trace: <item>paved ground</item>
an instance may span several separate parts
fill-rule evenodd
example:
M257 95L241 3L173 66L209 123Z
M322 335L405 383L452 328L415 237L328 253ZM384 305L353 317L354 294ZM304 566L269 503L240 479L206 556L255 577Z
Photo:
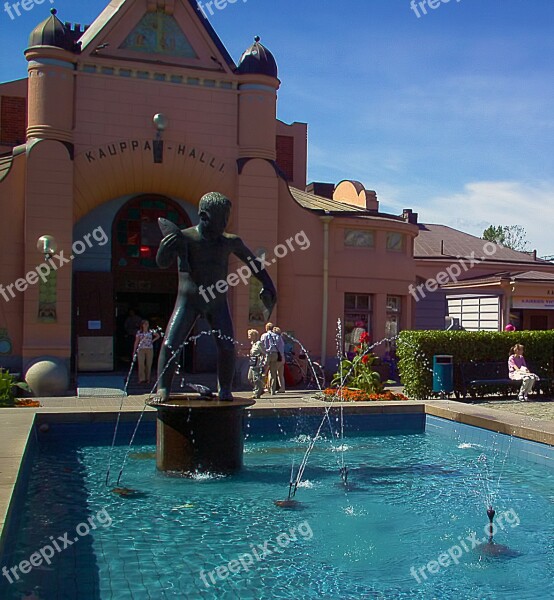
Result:
M492 408L516 414L534 417L538 419L554 421L554 402L552 399L527 402L518 402L511 399L506 400L501 400L487 401L475 403L482 407Z
M548 421L554 421L554 399L541 396L532 396L531 402L517 402L513 397L504 399L497 397L489 397L466 403L460 402L460 408L474 406L480 408L489 408L516 415L532 417ZM42 405L46 408L67 408L85 410L117 409L121 402L121 398L80 398L68 396L68 397L51 398L41 399ZM290 390L283 394L279 394L273 397L266 393L258 403L258 406L262 405L274 407L289 407L310 405L328 405L313 399L314 392L303 390ZM127 410L141 409L148 397L140 388L131 389L131 394L123 400L123 408ZM239 397L250 397L249 392L241 391L234 394ZM394 392L403 392L403 386L389 386Z

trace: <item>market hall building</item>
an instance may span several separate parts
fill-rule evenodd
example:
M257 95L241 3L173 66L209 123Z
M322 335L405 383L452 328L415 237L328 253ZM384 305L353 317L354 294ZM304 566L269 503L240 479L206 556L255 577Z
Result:
M193 0L113 0L89 27L62 23L54 12L31 33L27 50L28 78L0 84L0 234L3 244L0 266L0 365L19 371L41 357L56 357L79 370L117 370L121 358L129 359L125 321L131 310L163 328L169 319L177 290L176 269L162 271L154 263L161 236L157 222L161 216L183 227L196 225L199 198L210 190L226 194L234 204L228 230L241 236L252 252L272 262L269 271L278 289L278 303L271 320L296 336L317 357L336 356L337 319L341 318L345 339L360 321L375 340L393 336L401 329L414 328L418 309L441 328L448 309L443 300L419 303L409 292L410 286L433 271L431 256L414 257L414 250L428 232L410 209L397 216L380 212L376 193L351 180L332 185L306 182L307 124L285 124L276 118L277 91L281 88L275 59L257 38L236 64ZM237 340L245 342L247 328L264 326L257 279L229 287L229 298ZM214 366L213 342L204 336L182 356L187 368L201 370ZM547 262L536 269L553 271ZM240 266L238 260L230 265L230 273ZM506 319L499 312L498 327ZM208 326L198 323L196 333ZM489 274L499 266L490 264Z

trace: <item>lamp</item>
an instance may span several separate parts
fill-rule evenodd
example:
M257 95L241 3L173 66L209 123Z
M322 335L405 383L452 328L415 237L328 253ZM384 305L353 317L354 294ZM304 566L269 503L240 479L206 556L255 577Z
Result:
M163 162L163 146L162 135L163 131L167 128L169 122L167 117L163 113L158 113L154 115L154 116L152 121L157 131L156 138L153 142L153 153L154 163L158 163L158 164Z
M169 123L168 119L165 115L161 113L156 113L153 118L153 123L157 131L157 138L159 139L162 133L167 127Z
M54 237L50 235L43 235L38 239L37 244L37 248L40 253L44 255L45 260L47 260L54 255L57 249L57 243Z

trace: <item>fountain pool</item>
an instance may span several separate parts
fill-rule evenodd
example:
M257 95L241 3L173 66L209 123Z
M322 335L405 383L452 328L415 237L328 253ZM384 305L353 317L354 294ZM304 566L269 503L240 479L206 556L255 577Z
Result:
M296 494L299 510L284 510L273 503L286 497L292 461L300 461L320 418L280 419L250 418L242 472L226 477L171 478L155 470L154 423L142 423L124 472L124 485L137 491L127 496L114 493L104 482L114 424L52 425L47 433L38 433L27 455L24 473L0 566L6 566L14 583L2 576L0 586L1 600L28 598L51 600L201 599L354 598L466 600L470 599L509 600L554 596L554 474L549 467L522 460L518 440L428 416L425 431L418 420L389 422L394 431L367 432L368 418L347 414L345 439L319 439ZM507 556L496 557L484 552L489 501L504 518L493 539L511 550ZM10 568L57 541L50 565L44 561L16 580ZM113 457L115 466L123 461L134 423L122 423ZM349 468L348 489L342 484L338 473L341 451ZM535 444L545 463L552 462L551 448Z

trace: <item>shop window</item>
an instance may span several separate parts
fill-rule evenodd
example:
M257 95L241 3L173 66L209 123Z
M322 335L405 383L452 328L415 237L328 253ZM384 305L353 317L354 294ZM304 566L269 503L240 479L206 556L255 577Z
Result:
M119 212L114 222L114 248L113 255L116 268L140 267L153 268L157 267L155 259L162 236L158 223L160 217L171 221L178 225L180 230L191 225L187 215L176 203L165 197L153 195L145 195L134 199L127 203Z
M359 294L347 293L345 297L344 322L344 339L345 351L348 353L354 352L355 347L359 344L359 340L361 333L366 332L371 334L372 312L373 299L371 295L367 294Z
M344 245L349 247L368 248L374 248L374 232L365 230L360 230L346 229L344 232Z
M404 252L404 235L400 233L396 232L388 232L386 240L386 247L388 251L399 252Z
M400 330L401 314L402 300L401 296L397 296L387 295L386 310L385 335L386 338L393 338L398 335Z

